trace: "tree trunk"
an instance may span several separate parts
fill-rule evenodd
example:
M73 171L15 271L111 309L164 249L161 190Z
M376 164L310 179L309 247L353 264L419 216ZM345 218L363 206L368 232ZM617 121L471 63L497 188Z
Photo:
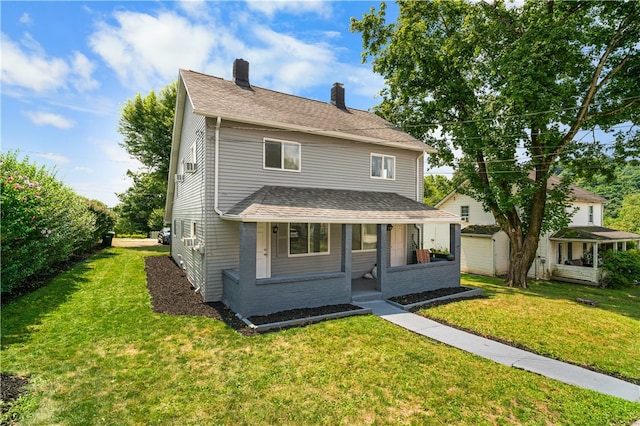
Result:
M537 249L537 244L525 239L525 242L517 249L512 242L509 267L505 284L511 287L516 287L527 288L527 275L535 258Z

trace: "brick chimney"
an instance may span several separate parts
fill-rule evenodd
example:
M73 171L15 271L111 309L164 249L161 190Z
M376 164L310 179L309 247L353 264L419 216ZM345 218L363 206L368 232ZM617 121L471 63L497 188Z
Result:
M240 58L235 60L233 64L233 79L235 84L241 87L245 88L250 89L251 87L249 80L249 62L245 61L246 60Z
M345 90L342 83L335 82L331 90L331 103L337 107L341 109L346 110L345 99Z

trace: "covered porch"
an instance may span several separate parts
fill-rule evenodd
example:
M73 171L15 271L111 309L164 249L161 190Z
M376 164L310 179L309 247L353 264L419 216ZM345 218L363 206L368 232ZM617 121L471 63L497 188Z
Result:
M551 268L551 275L553 279L563 281L599 285L602 278L602 253L609 251L625 251L632 247L636 248L640 246L640 235L596 226L589 226L585 227L571 227L565 228L555 233L549 238L552 243L555 254L555 261Z
M417 263L415 251L423 246L422 224L428 221L455 222L455 216L392 193L331 190L308 188L264 187L228 211L223 218L238 221L239 262L238 267L223 270L223 302L242 316L262 315L285 310L351 303L364 295L368 300L381 299L460 285L460 228L458 224L450 224L452 261ZM375 279L362 279L364 273L371 271L375 265Z

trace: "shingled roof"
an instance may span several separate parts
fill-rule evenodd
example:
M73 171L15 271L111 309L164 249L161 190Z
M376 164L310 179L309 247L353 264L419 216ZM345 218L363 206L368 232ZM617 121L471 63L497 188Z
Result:
M555 240L566 240L609 241L617 241L640 240L640 235L624 231L620 231L608 228L597 226L585 226L581 227L570 227L564 228L558 231L551 236L550 239Z
M253 222L308 222L341 223L420 223L426 220L450 222L459 220L458 216L420 203L395 193L328 189L272 186L264 186L235 205L223 215L223 219Z
M181 69L179 73L191 100L195 113L210 117L220 117L225 120L273 128L297 131L402 148L414 151L435 152L433 148L416 139L380 117L370 112L351 108L341 108L331 103L304 98L258 87L254 85L243 87L229 80L192 71ZM332 88L327 87L327 95Z

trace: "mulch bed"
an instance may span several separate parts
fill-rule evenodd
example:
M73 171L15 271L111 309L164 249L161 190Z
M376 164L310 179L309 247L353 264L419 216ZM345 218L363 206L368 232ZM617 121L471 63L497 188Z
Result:
M155 312L173 315L188 315L209 317L219 320L243 335L251 336L263 333L249 327L221 302L214 302L204 303L201 296L195 292L184 273L169 256L153 256L145 259L147 278L147 284L152 302L152 307ZM255 325L262 325L335 313L362 309L350 304L340 304L309 308L288 310L267 315L254 316L247 319Z
M200 316L217 319L242 334L249 336L257 334L255 330L251 329L228 308L222 302L214 302L204 303L201 296L194 291L185 274L168 256L152 256L145 259L145 269L147 276L147 285L151 298L152 308L155 312L173 315L183 315Z
M447 296L464 292L471 290L470 288L466 287L448 287L439 289L395 297L390 298L389 300L402 305L411 305L411 304L434 299L441 297Z

